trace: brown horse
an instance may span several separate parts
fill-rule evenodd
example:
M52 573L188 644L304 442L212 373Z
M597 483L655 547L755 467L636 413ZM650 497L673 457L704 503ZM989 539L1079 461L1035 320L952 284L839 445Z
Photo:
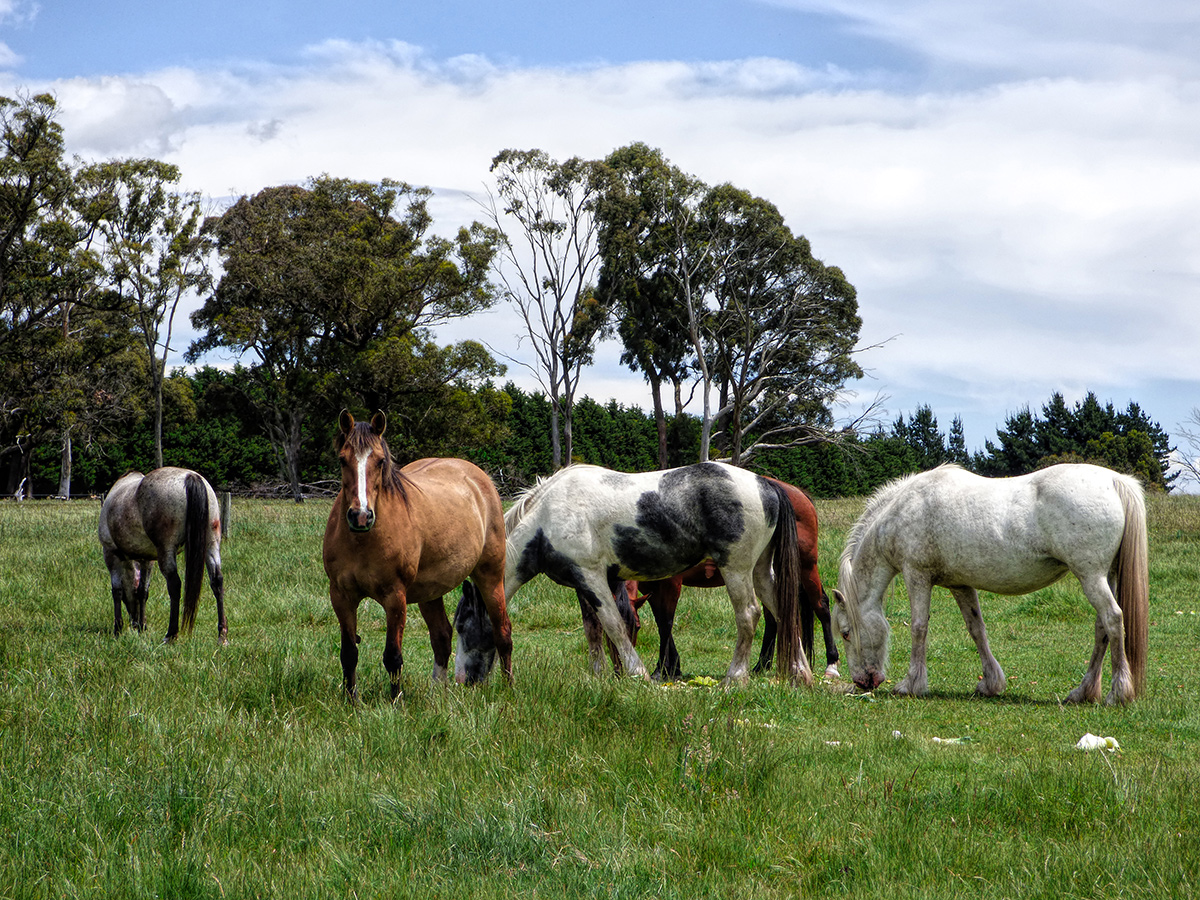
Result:
M794 510L800 554L800 576L802 641L806 655L812 661L814 649L814 614L822 625L827 664L826 675L836 678L839 657L830 620L830 604L818 572L818 521L815 506L802 489L769 477L783 489ZM672 634L675 614L683 586L710 588L721 587L724 583L719 570L711 560L707 560L670 579L648 582L628 582L627 590L635 611L649 601L659 633L660 645L659 659L652 677L663 680L682 678L682 667ZM777 624L769 609L765 613L764 635L759 659L754 668L755 673L771 669L775 646ZM610 645L615 668L620 666Z
M383 435L387 424L383 412L377 412L368 423L356 423L351 413L342 410L336 446L341 468L341 488L330 513L324 538L323 559L330 586L330 600L341 627L341 659L346 693L351 700L357 697L356 674L358 655L357 613L362 598L369 595L383 607L387 619L383 663L390 677L392 700L400 694L401 648L408 604L416 602L428 626L434 658L433 680L445 682L451 646L451 629L442 597L470 577L483 597L505 676L512 679L512 640L504 593L505 533L501 500L488 474L462 459L420 459L401 468L395 464Z
M206 568L217 605L219 642L226 643L227 634L220 552L221 530L219 508L214 491L207 481L195 471L173 467L161 467L146 475L133 471L119 478L103 500L98 531L111 581L114 611L114 635L123 631L122 604L128 610L131 627L141 632L146 626L145 608L153 565L156 560L167 582L171 615L165 641L175 640L181 624L185 631L192 631ZM177 568L177 553L184 546L186 563L182 584ZM180 620L181 587L183 596L182 624Z

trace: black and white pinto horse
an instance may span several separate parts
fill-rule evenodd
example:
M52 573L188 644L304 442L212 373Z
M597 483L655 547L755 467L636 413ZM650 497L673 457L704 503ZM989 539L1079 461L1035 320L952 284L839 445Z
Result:
M140 631L146 628L146 602L155 560L166 579L170 601L170 616L165 641L173 641L180 629L191 632L206 569L217 606L219 642L225 643L227 638L220 550L221 533L220 512L215 492L203 477L192 470L163 466L148 473L130 472L118 479L102 502L98 532L111 582L114 612L114 634L122 632L122 604L128 611L131 627ZM185 551L185 573L181 582L176 557L181 546Z
M927 694L926 639L932 586L950 588L980 655L984 673L975 690L986 697L1001 693L1006 677L991 653L979 605L978 589L1005 595L1022 595L1050 585L1071 571L1096 612L1094 649L1083 682L1068 695L1069 702L1100 700L1102 662L1108 647L1112 652L1112 687L1107 703L1129 703L1144 687L1147 638L1148 578L1146 515L1142 488L1135 479L1094 465L1061 464L1020 477L988 479L951 465L901 479L876 491L851 531L841 559L834 616L846 644L850 676L862 690L873 690L885 681L889 630L883 606L884 592L897 574L903 574L910 601L912 648L908 673L894 688L899 694Z
M611 640L625 673L644 678L648 674L629 637L634 615L624 583L630 579L647 581L672 577L706 559L713 560L727 585L738 633L725 684L745 684L749 677L749 659L760 612L759 599L778 621L777 672L794 682L812 683L812 673L800 642L799 559L795 519L791 504L777 484L729 464L709 462L663 471L629 474L589 465L572 465L541 481L520 497L505 515L507 538L505 593L508 600L538 573L576 591L582 609L592 668L598 675L606 669L601 635ZM456 678L462 682L488 667L479 661L486 640L466 599L454 617L457 633Z

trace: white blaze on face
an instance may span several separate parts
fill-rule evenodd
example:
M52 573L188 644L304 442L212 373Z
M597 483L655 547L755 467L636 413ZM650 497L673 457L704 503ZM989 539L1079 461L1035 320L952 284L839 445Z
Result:
M367 481L367 467L368 461L372 452L368 449L359 452L356 457L357 495L357 507L361 510L368 510Z

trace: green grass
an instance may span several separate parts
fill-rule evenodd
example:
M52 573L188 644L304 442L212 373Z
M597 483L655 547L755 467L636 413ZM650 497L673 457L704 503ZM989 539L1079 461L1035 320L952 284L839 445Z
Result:
M327 505L235 501L233 534L223 547L231 644L218 649L214 606L206 593L193 634L165 647L166 586L156 577L148 609L150 632L112 637L111 598L95 532L97 503L0 503L0 897L839 897L1191 897L1200 893L1200 752L1200 595L1200 497L1151 499L1151 652L1146 696L1126 709L1059 704L1082 675L1092 638L1092 614L1072 579L1026 598L982 597L994 651L1010 678L1007 693L990 701L973 697L979 662L950 594L935 592L929 642L930 699L849 695L830 685L797 691L760 677L744 690L660 686L589 675L575 597L539 578L512 602L517 684L468 689L430 686L431 656L423 620L409 616L402 700L391 706L382 663L382 614L370 600L362 606L361 705L350 708L341 697L337 631L319 558ZM676 638L688 672L720 678L728 664L734 629L724 592L689 590L680 607ZM821 502L823 577L834 586L837 556L861 501ZM892 676L908 667L907 600L900 582L891 596ZM1118 754L1082 753L1073 746L1086 731L1118 738ZM658 638L649 622L639 644L652 666Z

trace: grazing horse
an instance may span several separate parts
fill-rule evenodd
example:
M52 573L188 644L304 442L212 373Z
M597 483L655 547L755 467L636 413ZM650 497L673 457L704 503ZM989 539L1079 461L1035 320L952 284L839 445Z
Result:
M505 675L512 679L512 641L504 594L505 538L502 503L489 476L470 462L459 459L420 459L401 468L394 462L385 439L386 417L378 411L368 423L356 423L350 412L341 411L336 447L341 469L341 487L330 512L323 544L324 568L329 579L330 599L342 632L340 657L348 699L357 698L356 673L358 654L357 614L363 596L373 597L385 610L386 630L383 663L390 677L392 700L400 694L401 648L408 604L416 602L428 626L434 659L433 681L446 681L451 647L451 629L442 597L469 577L479 588Z
M831 624L829 599L822 585L818 569L818 524L816 510L809 496L801 489L776 479L767 478L782 488L792 506L795 515L800 559L800 602L803 648L809 660L813 660L814 646L813 613L822 624L827 666L824 674L830 677L838 677L837 663L839 658ZM630 599L636 612L648 601L659 631L660 646L658 662L652 676L656 679L669 680L682 678L682 667L672 634L674 617L683 586L715 588L725 584L713 560L705 561L672 578L659 581L626 583ZM766 609L763 641L755 672L765 672L771 668L778 625L770 611Z
M504 516L509 541L504 594L510 599L521 586L540 573L576 591L584 616L592 668L598 674L604 670L601 631L614 645L623 671L640 678L648 675L628 635L634 619L625 586L627 579L656 580L672 577L708 558L714 560L729 590L738 635L725 683L745 683L749 676L748 660L759 614L759 597L779 621L778 670L786 678L811 684L812 676L799 636L799 557L793 508L779 486L736 466L710 462L663 471L629 475L589 465L572 465L539 482L517 500ZM459 628L460 647L472 632Z
M912 649L908 674L896 687L897 694L927 694L926 645L931 588L938 584L951 590L979 652L984 673L975 690L990 697L1005 688L1005 676L990 651L978 601L978 589L1009 595L1025 594L1050 585L1071 571L1096 612L1094 649L1084 681L1067 696L1069 702L1094 701L1101 697L1101 667L1107 647L1112 650L1112 687L1107 703L1127 703L1144 689L1148 595L1146 516L1142 488L1136 479L1093 465L1061 464L1019 477L987 479L950 465L895 481L874 493L851 531L841 558L835 617L845 641L851 677L860 688L870 691L884 682L889 630L883 607L883 594L895 575L902 572L910 598Z
M170 600L170 616L165 642L174 641L181 625L189 633L193 627L205 569L217 604L219 642L226 643L227 633L220 553L221 527L217 498L210 484L195 471L173 467L162 467L145 474L131 471L118 479L104 499L100 514L98 532L111 582L114 611L114 635L119 635L123 628L122 605L128 610L131 627L139 631L146 629L146 602L155 560L165 576ZM177 553L182 546L185 552L185 570L182 585L177 566ZM183 595L182 623L180 619L181 586Z

